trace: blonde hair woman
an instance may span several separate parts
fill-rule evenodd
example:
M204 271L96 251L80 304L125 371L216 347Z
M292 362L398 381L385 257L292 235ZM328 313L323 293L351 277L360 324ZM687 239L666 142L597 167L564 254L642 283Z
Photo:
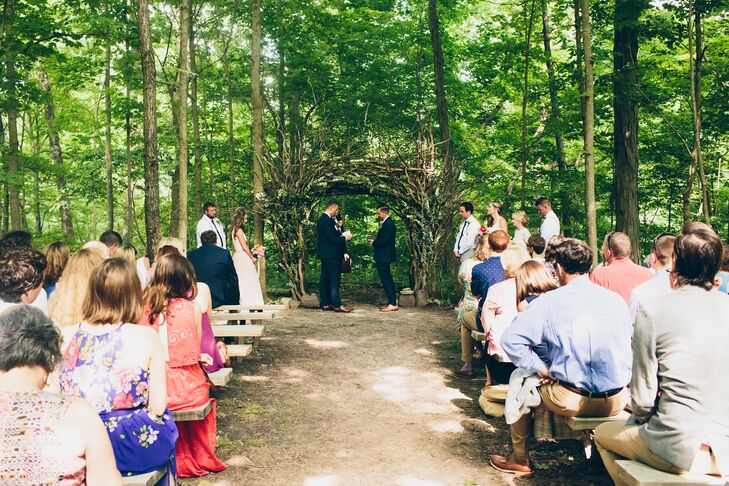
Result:
M56 285L67 265L70 257L69 246L65 243L57 241L46 246L43 252L47 261L47 265L44 274L43 288L46 292L49 299L56 287Z
M121 258L126 260L135 265L136 263L137 250L133 245L129 244L125 244L116 249L112 257Z
M512 213L512 222L516 228L512 241L527 250L527 243L531 235L526 226L528 222L528 215L522 210Z
M502 203L491 201L487 207L488 221L488 233L490 234L497 230L501 230L508 233L508 224L506 220L501 215Z
M98 250L91 248L85 248L78 251L71 256L65 269L58 283L50 301L48 315L56 324L62 327L78 324L82 319L82 307L87 297L89 280L94 269L105 260Z

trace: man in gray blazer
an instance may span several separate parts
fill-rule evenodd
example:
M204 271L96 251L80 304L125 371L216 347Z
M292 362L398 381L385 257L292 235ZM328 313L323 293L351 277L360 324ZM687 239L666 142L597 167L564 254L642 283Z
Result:
M722 242L710 227L701 223L689 223L675 241L671 282L675 291L644 304L638 312L633 339L633 361L631 385L632 415L628 424L606 423L596 428L595 439L606 468L617 485L624 484L618 476L615 460L625 458L640 461L654 468L674 473L729 475L729 354L725 351L729 338L729 298L713 289L713 282L722 258Z

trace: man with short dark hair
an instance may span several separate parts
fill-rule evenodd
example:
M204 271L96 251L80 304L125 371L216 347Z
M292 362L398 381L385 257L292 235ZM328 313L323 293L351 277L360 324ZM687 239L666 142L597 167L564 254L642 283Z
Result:
M561 230L559 219L553 210L551 200L545 197L539 197L535 202L535 206L538 212L544 219L540 227L540 234L544 239L548 244L551 238L560 234Z
M317 255L321 262L319 289L320 305L323 310L348 313L354 310L342 305L339 294L339 289L341 278L342 255L347 241L351 240L350 232L338 233L334 217L337 213L339 206L337 202L332 200L328 202L325 210L317 223Z
M200 237L201 243L200 247L188 253L187 259L192 263L198 281L205 283L210 287L213 308L223 305L236 305L240 303L240 298L237 273L230 252L217 246L217 235L213 230L202 231Z
M379 276L388 301L387 305L380 307L380 312L385 312L398 311L396 288L391 274L390 265L396 261L396 229L395 224L390 217L390 210L388 206L384 205L378 207L377 212L377 217L383 222L378 231L376 238L369 240L370 244L374 247L374 258Z
M537 388L541 400L540 407L564 416L588 416L595 417L614 416L622 410L628 398L626 386L630 377L632 325L627 306L620 296L592 283L586 275L592 264L592 253L587 243L574 239L566 239L554 247L550 253L551 261L562 286L542 295L528 306L503 333L501 346L516 367L539 373L543 384ZM493 454L490 459L493 468L522 477L533 474L533 466L529 454L529 437L532 431L533 419L531 413L527 413L511 425L512 454L508 457ZM538 347L546 348L548 366L533 349Z
M639 308L643 305L661 296L671 292L670 276L674 244L676 239L675 235L667 233L662 233L655 238L652 245L652 249L648 259L655 274L652 278L635 287L631 292L629 302L632 319L635 321Z
M120 234L113 230L107 230L100 235L99 239L107 248L107 256L112 257L117 249L123 245L123 240Z
M544 253L546 249L546 241L539 235L531 235L527 241L527 249L531 258L544 264L545 260Z
M601 286L617 293L629 304L630 294L635 287L649 280L652 276L650 270L634 263L630 258L632 251L631 240L627 234L615 231L607 234L604 240L602 250L604 266L594 270L590 276L591 281Z
M202 246L201 237L202 233L209 230L214 232L216 235L216 242L215 244L221 248L226 249L227 240L225 230L221 222L217 217L217 209L215 204L211 202L205 202L203 206L203 214L196 227L197 242L198 248Z
M625 484L619 476L616 460L625 458L642 462L653 468L677 474L696 474L729 475L729 401L726 396L729 385L729 353L725 350L729 338L729 299L713 289L714 278L719 268L723 250L720 238L708 225L693 223L675 239L672 261L671 283L674 290L641 306L636 319L633 340L632 378L630 384L632 416L628 423L619 422L600 425L595 431L595 440L607 470L618 486Z
M486 296L490 287L506 279L501 261L501 256L508 247L510 240L509 234L501 230L496 230L489 235L488 242L491 254L487 260L475 266L472 270L471 290L474 297L479 299L478 307L476 311L465 312L460 321L461 353L462 367L454 372L458 377L471 378L475 376L472 360L473 349L475 342L471 336L471 330L480 330L481 315Z
M476 245L475 242L477 237L480 233L480 224L477 219L473 216L474 207L471 202L465 201L459 205L459 215L463 220L456 235L456 239L453 251L455 257L459 258L461 262L473 257Z
M42 290L43 276L47 263L44 255L32 249L23 247L12 247L0 251L0 312L13 306L23 303L32 305L37 299Z

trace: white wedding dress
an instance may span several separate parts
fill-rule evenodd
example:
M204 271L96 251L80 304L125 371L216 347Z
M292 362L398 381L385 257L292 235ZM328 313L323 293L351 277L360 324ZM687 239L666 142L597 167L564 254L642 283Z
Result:
M259 281L259 276L255 265L251 259L244 251L236 235L233 235L233 248L234 246L233 260L237 275L240 294L240 305L263 305L264 301ZM239 230L239 234L247 241L245 234Z

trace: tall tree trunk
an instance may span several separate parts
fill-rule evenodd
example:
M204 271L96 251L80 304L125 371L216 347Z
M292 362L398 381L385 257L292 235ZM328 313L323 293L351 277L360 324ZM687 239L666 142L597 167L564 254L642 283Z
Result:
M580 95L581 114L583 139L584 137L584 128L586 105L586 100L584 94L585 90L584 69L583 71L584 50L582 44L582 20L580 4L581 0L573 0L574 18L576 45L576 70L578 88Z
M434 78L437 113L442 145L440 150L443 160L443 172L446 176L446 180L457 181L458 174L454 173L452 158L452 141L449 127L448 108L445 86L444 75L444 62L440 36L439 21L437 10L437 0L428 0L428 7L429 27L432 47L433 51L434 73Z
M65 188L66 184L65 177L65 170L59 134L56 124L55 113L55 109L49 77L43 70L39 74L40 85L46 96L45 111L45 118L47 123L49 143L53 162L59 168L56 179L56 184L59 195L59 207L62 229L64 236L69 239L74 238L74 232L69 200Z
M263 197L263 170L262 163L264 144L263 103L261 89L261 69L260 65L261 47L261 0L252 0L252 37L251 50L252 54L251 71L252 130L253 146L253 154L252 159L254 185L253 189L254 201L254 244L263 246L264 240L264 222L262 210L260 203ZM266 282L265 259L259 259L259 277L261 289L266 296Z
M188 159L187 114L188 86L190 66L189 58L191 19L191 0L180 0L180 14L179 49L177 79L177 92L178 104L176 108L178 113L179 178L179 195L178 230L177 235L187 247L188 231Z
M134 216L134 194L133 165L131 141L131 65L130 54L131 52L130 29L128 17L128 11L130 4L126 1L124 12L124 22L126 31L125 40L125 58L128 64L125 67L124 80L125 78L125 137L126 159L126 196L124 240L128 243L133 242Z
M198 76L196 60L196 53L193 23L191 20L190 25L189 41L190 63L190 72L192 73L191 90L191 96L190 96L193 131L194 159L194 211L201 211L202 207L202 155L198 107Z
M142 62L143 86L143 107L144 119L143 128L144 150L145 188L145 204L146 248L148 257L153 260L157 243L160 237L159 190L156 107L156 69L150 29L148 5L147 0L136 0L140 51Z
M638 19L647 2L640 0L616 0L614 12L614 41L613 52L614 70L613 74L614 138L614 157L615 171L614 175L616 230L626 233L630 238L632 245L632 259L636 262L640 261L640 226L638 200L638 108L636 93L639 89L638 68Z
M226 79L226 90L228 114L228 158L230 181L229 209L232 213L236 206L236 180L235 159L234 161L235 154L233 122L233 94L232 77L230 69L228 54L230 42L227 40L223 53L223 62Z
M105 72L103 88L104 90L105 116L105 164L106 186L106 200L107 206L108 228L114 230L114 217L113 178L112 155L111 151L112 139L111 130L112 114L110 82L111 74L111 49L110 40L107 40L107 44L105 48ZM108 0L105 7L108 15Z
M593 253L593 264L597 264L598 258L597 228L596 213L595 184L594 124L594 81L592 61L592 50L591 27L589 4L589 0L581 0L581 17L582 39L584 54L584 85L585 90L583 95L585 100L584 146L585 166L585 205L587 236L588 241Z
M35 233L38 235L42 235L42 220L40 198L40 172L36 163L33 168L33 208L35 227ZM33 157L38 158L41 152L41 144L40 121L38 115L34 113L31 117L29 123L33 139L32 148Z
M702 215L705 222L709 225L711 216L711 206L708 196L708 189L704 167L703 155L701 145L702 117L701 110L702 84L702 67L704 51L703 42L703 36L701 24L701 9L694 0L689 0L689 22L688 26L690 73L690 100L692 113L694 144L691 155L693 166L698 168L702 203ZM695 38L692 43L692 30Z
M202 83L202 101L201 112L204 132L203 137L205 141L205 152L208 164L208 179L210 195L209 200L214 201L217 193L215 183L214 165L213 160L210 156L211 138L210 128L207 119L207 91L205 88L205 83ZM198 211L202 211L201 207L195 209Z
M2 54L6 57L5 66L6 90L6 105L8 120L8 133L7 178L9 218L10 222L9 229L14 230L21 229L21 216L20 193L18 183L20 178L18 160L19 150L17 116L17 98L14 55L10 53L14 42L12 27L13 9L13 0L5 0L3 13L6 20L4 25L3 42L6 46Z
M8 217L7 210L8 212L7 199L8 194L7 191L7 177L2 186L2 194L0 194L0 206L2 206L2 210L0 213L1 224L0 229L3 233L8 231ZM0 112L0 147L5 147L5 124L4 124L2 112ZM7 175L7 167L6 162L1 162L0 166ZM1 150L0 155L4 161L5 160L6 150Z
M548 75L551 113L550 116L552 128L554 132L557 165L558 169L561 218L561 222L566 234L570 234L570 201L568 187L566 180L566 162L564 150L564 145L562 129L561 112L558 99L558 90L555 71L555 64L552 56L548 0L542 0L542 8L543 38Z
M522 94L521 117L520 157L521 189L521 209L526 209L526 174L527 150L527 111L529 80L529 63L531 43L531 38L533 26L533 20L535 8L535 0L531 1L531 11L527 7L528 3L524 2L524 20L527 27L525 36L524 57L524 76Z
M278 118L276 138L279 163L284 165L285 161L285 135L286 131L285 122L285 60L284 47L285 23L283 17L284 13L282 0L278 0L277 5L279 21L278 26L278 34L277 45L279 58L278 73Z

